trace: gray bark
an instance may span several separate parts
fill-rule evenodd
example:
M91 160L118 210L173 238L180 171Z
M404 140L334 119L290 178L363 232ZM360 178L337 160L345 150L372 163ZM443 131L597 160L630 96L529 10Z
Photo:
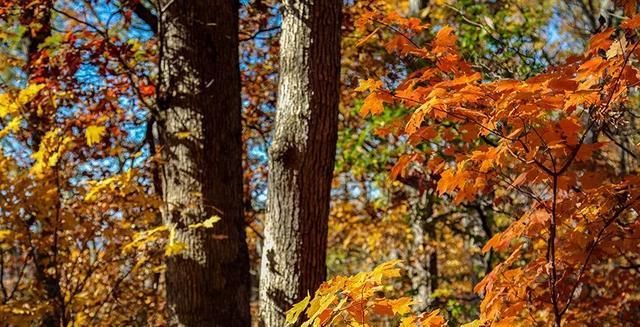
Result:
M417 199L412 206L410 221L413 235L413 242L411 250L411 264L409 270L413 289L415 293L414 298L415 303L413 308L418 312L425 312L429 310L434 300L433 294L438 286L438 273L437 250L428 243L435 239L436 235L433 210L434 202L433 195L426 193L421 195L416 195Z
M425 8L426 8L429 2L428 0L409 0L409 14L412 16L419 16L420 12Z
M161 118L159 125L165 163L162 168L162 185L164 205L162 211L164 222L175 231L175 241L184 243L187 247L183 252L167 259L166 290L170 326L250 326L249 301L249 265L242 205L243 198L240 83L238 49L238 14L239 4L237 0L161 0L160 5L166 9L160 18L159 35L162 44L160 64L161 96L160 102ZM207 219L218 214L222 219L210 229L194 229L187 226Z
M284 8L281 37L279 89L273 141L270 151L267 216L261 266L260 293L261 306L260 313L261 325L271 327L285 327L285 312L296 302L315 290L326 277L326 245L331 183L335 157L339 95L340 44L341 10L342 0L287 0L282 3Z

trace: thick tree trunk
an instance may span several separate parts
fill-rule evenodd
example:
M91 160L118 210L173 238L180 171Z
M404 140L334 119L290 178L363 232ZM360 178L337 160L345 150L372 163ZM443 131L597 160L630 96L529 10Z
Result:
M260 280L261 325L271 327L284 327L285 312L296 302L315 290L326 277L326 266L325 262L330 191L336 148L339 95L340 41L341 12L342 0L285 0L283 4L284 12L282 27L280 57L280 73L275 130L270 153L267 214Z
M249 301L249 265L242 205L243 192L242 180L241 109L238 46L238 14L239 4L237 0L162 0L161 4L164 9L158 35L162 46L160 64L161 92L161 110L160 133L165 163L163 167L163 219L176 235L174 241L184 243L187 248L179 254L168 258L166 276L169 324L173 326L250 326ZM218 214L222 219L210 229L188 227L207 219Z

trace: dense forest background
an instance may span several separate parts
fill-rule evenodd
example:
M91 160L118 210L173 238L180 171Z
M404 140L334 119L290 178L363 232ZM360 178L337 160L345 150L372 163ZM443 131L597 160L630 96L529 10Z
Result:
M640 202L639 151L640 18L637 1L627 0L281 0L0 0L0 326L483 326L635 326L640 318Z

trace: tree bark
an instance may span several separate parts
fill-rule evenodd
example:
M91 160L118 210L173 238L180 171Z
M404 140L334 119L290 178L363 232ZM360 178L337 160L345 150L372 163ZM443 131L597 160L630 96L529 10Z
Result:
M436 232L433 220L434 215L433 208L435 201L432 194L427 193L420 195L416 194L416 190L407 190L415 194L416 199L412 206L410 218L410 224L413 235L413 241L410 253L412 258L409 272L411 277L412 287L415 293L414 298L414 310L418 312L425 312L430 309L434 301L433 293L438 288L438 274L437 251L434 247L428 244L434 240L436 236Z
M160 18L159 37L161 44L160 73L160 139L163 149L162 187L164 204L162 211L163 219L174 235L174 242L182 242L187 247L184 251L167 259L166 286L169 321L170 326L250 326L249 301L249 264L242 204L243 194L240 83L238 47L238 18L239 2L235 0L163 0L159 3L164 10ZM204 221L215 214L222 218L213 228L190 228L188 225Z
M270 151L267 214L264 245L262 255L260 286L260 317L262 326L275 327L285 326L285 312L296 302L315 290L326 277L326 250L331 181L333 173L337 135L337 124L339 99L341 0L285 0L281 35L279 88L273 141Z
M409 14L412 16L419 16L421 11L425 8L426 8L429 2L428 0L409 0Z

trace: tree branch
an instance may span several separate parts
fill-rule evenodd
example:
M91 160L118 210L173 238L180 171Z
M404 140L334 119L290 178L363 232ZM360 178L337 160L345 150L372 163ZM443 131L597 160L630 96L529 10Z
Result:
M154 34L158 34L158 18L150 9L143 5L141 1L138 1L132 8L137 17L141 19L144 22L150 27Z

